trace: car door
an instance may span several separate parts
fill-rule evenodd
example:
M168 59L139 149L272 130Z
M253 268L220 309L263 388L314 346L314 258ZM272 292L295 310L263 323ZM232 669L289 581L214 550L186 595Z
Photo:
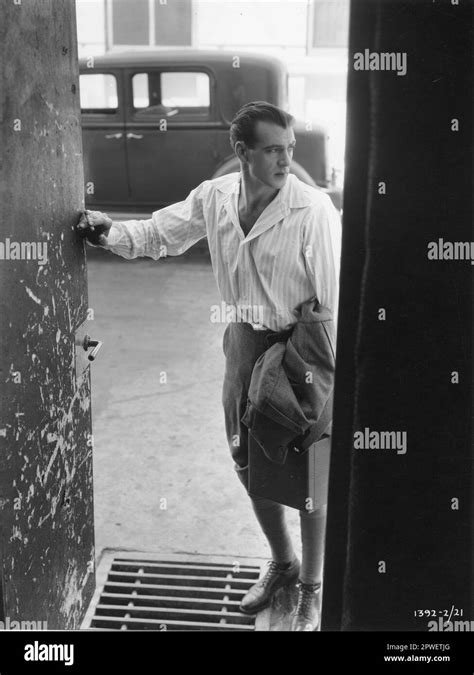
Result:
M112 69L101 72L85 68L80 75L81 118L83 139L84 169L86 204L89 208L105 208L111 206L127 205L129 198L124 127L122 73L121 69Z
M223 124L217 121L213 99L214 78L212 73L203 68L185 67L178 69L164 68L132 68L126 72L125 83L128 99L127 106L126 137L131 203L135 206L157 208L184 199L191 190L203 181L212 177L217 163L216 134Z

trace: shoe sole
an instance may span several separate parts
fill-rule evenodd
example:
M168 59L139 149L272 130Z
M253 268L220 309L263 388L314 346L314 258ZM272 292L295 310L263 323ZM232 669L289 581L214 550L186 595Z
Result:
M239 611L244 614L250 616L255 615L264 609L268 607L271 603L272 598L266 602L266 603L258 607L251 610L246 610L239 606Z

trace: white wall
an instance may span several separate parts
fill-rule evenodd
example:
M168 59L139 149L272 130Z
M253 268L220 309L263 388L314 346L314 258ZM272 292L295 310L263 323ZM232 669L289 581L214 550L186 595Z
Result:
M266 48L281 50L289 50L304 56L306 45L307 17L307 0L194 0L196 22L195 31L196 45L203 47L228 47Z
M79 57L83 57L103 54L106 50L105 9L105 0L76 0L76 13Z

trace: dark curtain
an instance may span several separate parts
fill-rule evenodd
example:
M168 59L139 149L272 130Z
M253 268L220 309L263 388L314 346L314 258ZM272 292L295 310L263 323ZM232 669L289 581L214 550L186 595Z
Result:
M447 0L357 0L351 3L349 47L348 106L340 311L338 335L336 389L324 585L322 630L429 630L428 621L472 619L472 579L472 268L470 260L428 259L429 242L472 242L472 3ZM356 53L406 53L406 75L394 70L354 70ZM354 447L355 432L397 432L406 439L406 450Z

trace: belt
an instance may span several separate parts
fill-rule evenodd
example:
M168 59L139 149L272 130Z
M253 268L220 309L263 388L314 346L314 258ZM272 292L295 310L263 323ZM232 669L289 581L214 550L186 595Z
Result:
M279 331L274 331L270 329L262 327L261 325L252 324L252 323L245 322L244 325L250 329L255 333L262 336L267 344L268 347L277 342L286 342L292 334L295 324L286 329Z
M286 342L289 338L293 332L294 326L292 326L289 328L278 332L272 331L267 335L265 336L265 340L268 346L270 346L275 343L280 342Z

